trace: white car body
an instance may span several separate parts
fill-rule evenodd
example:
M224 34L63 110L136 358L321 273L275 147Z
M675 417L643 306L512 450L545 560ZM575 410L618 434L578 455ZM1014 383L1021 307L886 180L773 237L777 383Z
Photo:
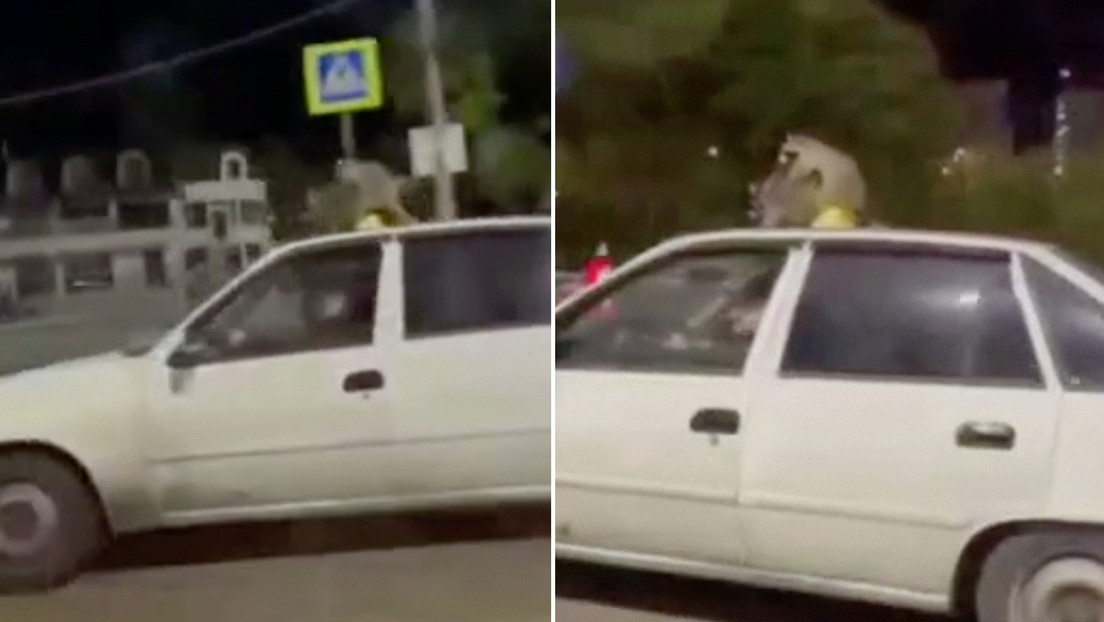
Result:
M550 329L548 325L468 331L415 339L404 338L403 248L410 236L517 230L551 231L545 218L508 218L464 221L331 236L280 246L222 289L141 356L114 353L68 362L0 378L0 449L24 446L44 450L82 469L98 493L114 532L243 519L287 518L327 514L548 499L550 495L550 390L548 372ZM338 245L374 240L383 247L372 344L209 364L175 370L167 361L182 345L189 325L264 270L289 258ZM379 370L387 384L371 392L343 392L343 379L353 371Z
M718 579L940 612L954 611L980 562L970 556L1023 525L1104 526L1104 391L1064 389L1038 310L1038 301L1026 284L1023 263L1028 258L1067 281L1104 308L1104 286L1049 245L997 237L889 230L837 231L735 230L684 236L658 246L617 269L607 280L574 295L557 307L557 339L562 316L595 301L667 259L700 249L781 247L787 255L740 374L706 375L560 367L555 371L557 556L561 558ZM1040 386L1029 387L785 374L780 371L792 320L818 247L821 243L1008 254L1011 279L1041 371ZM957 446L956 430L968 426L1009 426L1014 430L1015 448L1000 452ZM698 409L718 407L740 412L738 434L693 434L687 423Z

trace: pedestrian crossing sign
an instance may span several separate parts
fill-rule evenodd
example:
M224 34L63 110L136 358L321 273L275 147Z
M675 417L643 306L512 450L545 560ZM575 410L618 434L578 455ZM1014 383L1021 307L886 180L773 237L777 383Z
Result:
M383 104L382 76L379 62L378 41L372 37L352 40L305 46L303 53L303 69L308 112L311 116L343 113L380 108Z

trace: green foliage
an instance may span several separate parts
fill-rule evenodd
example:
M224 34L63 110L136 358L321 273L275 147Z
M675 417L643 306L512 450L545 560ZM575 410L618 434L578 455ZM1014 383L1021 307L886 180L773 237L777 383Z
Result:
M629 69L648 69L665 59L689 56L703 52L717 33L729 4L728 0L696 0L682 1L660 0L562 0L557 3L556 25L559 31L566 33L574 51L588 62Z
M504 127L485 132L478 139L475 149L477 170L494 172L482 176L479 181L481 193L501 206L512 206L533 201L545 191L550 181L551 155L547 147L531 134L515 128Z
M1104 168L1100 153L1081 154L1069 162L1061 179L1053 176L1046 157L1015 158L1007 154L987 153L978 165L943 178L937 186L938 210L932 222L940 227L1026 236L1059 244L1088 259L1104 264L1104 246L1100 242L1104 229L1104 210L1100 210L1101 190L1104 186Z
M448 104L453 116L462 122L468 131L480 131L493 124L503 102L503 96L497 89L495 64L489 50L489 44L479 25L469 13L443 12L439 20L438 56ZM400 116L408 120L420 122L426 118L425 68L417 14L410 10L395 23L385 40L384 58L386 87L392 102Z
M601 237L623 253L680 230L742 224L746 214L746 185L761 174L785 132L807 132L855 155L867 177L874 213L895 223L922 224L930 219L937 159L952 152L958 121L956 99L938 74L936 57L922 31L895 21L870 0L696 0L692 2L621 0L600 4L581 0L562 0L557 5L558 27L579 58L580 76L558 106L557 230L567 256L586 251Z
M542 49L536 56L547 55L548 34L534 42L530 35L548 27L547 8L542 22L541 3L530 0L517 0L511 3L495 3L495 9L469 7L462 11L443 10L439 25L439 57L450 117L461 123L466 131L478 199L490 199L502 209L510 208L519 202L534 202L547 187L551 165L550 151L537 138L540 119L533 119L533 127L504 126L501 116L506 100L500 88L501 70L499 59L506 61L536 44ZM412 124L424 123L426 107L423 57L416 13L410 12L396 23L386 39L384 54L389 93L400 117ZM518 29L496 30L494 26L508 18ZM549 58L542 63L545 70L552 65Z

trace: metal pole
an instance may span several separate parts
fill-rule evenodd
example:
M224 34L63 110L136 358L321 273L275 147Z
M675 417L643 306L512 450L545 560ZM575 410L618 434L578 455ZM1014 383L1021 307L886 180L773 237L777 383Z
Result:
M437 17L434 0L416 0L425 58L426 84L426 93L430 119L433 127L435 160L434 167L435 195L435 210L437 218L441 220L455 219L457 214L452 177L446 166L444 149L447 114L444 95L444 90L439 61L437 55Z
M346 160L353 160L356 156L356 142L354 122L352 113L342 113L340 116L340 126L341 140L343 155Z

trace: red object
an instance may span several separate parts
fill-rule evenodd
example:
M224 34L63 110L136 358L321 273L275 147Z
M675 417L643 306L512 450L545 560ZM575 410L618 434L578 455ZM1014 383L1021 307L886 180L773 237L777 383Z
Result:
M608 247L605 242L600 242L593 256L589 259L584 267L584 286L589 287L606 278L613 268L613 262L609 255ZM599 305L596 311L599 316L608 319L615 317L616 311L612 300L607 299Z
M592 285L604 279L613 269L613 264L606 244L603 242L598 245L594 255L587 262L584 269L584 278L586 287Z

